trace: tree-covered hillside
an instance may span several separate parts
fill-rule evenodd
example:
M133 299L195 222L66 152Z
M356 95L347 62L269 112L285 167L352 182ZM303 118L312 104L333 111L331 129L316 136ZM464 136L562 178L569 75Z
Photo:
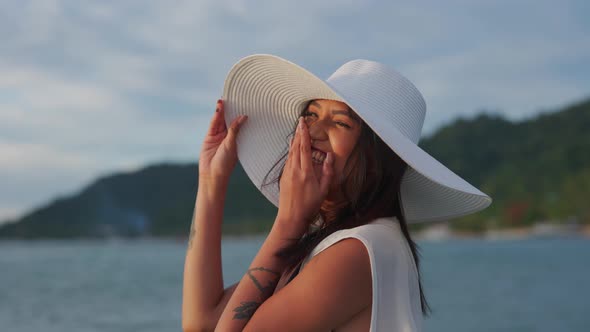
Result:
M482 114L472 120L459 120L441 129L420 144L423 148L450 168L471 182L494 199L493 204L486 210L453 222L454 226L475 229L480 227L526 225L534 222L551 220L557 222L576 220L580 222L590 222L590 211L588 202L590 195L590 99L557 112L542 114L532 119L516 123L509 122L498 116Z
M521 226L541 221L590 223L590 99L557 112L547 113L515 124L496 115L482 114L472 119L460 119L442 128L431 136L422 139L420 146L455 172L492 197L494 201L486 210L453 221L452 227L467 230L481 230L485 228ZM197 164L160 164L147 167L136 172L112 174L98 179L78 193L57 199L24 215L21 219L0 226L0 237L36 238L51 237L81 237L163 235L187 235L190 226L198 181ZM224 214L224 232L247 233L268 230L276 214L276 209L253 185L238 162L230 181Z
M126 236L157 235L184 235L188 233L192 216L198 183L198 164L175 165L171 164L161 164L147 167L137 172L113 174L99 179L78 193L67 197L60 198L31 212L16 222L0 227L0 237L17 237L28 238L51 237L57 238L68 237L98 237L115 235ZM230 178L229 188L224 211L224 231L238 233L262 231L274 220L276 209L253 185L239 164Z

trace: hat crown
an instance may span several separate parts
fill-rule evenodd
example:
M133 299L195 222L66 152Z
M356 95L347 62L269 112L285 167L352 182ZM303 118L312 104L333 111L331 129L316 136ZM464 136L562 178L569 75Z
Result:
M423 97L416 87L405 77L388 66L369 60L358 59L347 62L337 69L326 81L340 96L346 100L351 108L372 112L379 113L380 118L388 122L414 143L419 143L426 111L426 104ZM362 118L364 114L359 114Z

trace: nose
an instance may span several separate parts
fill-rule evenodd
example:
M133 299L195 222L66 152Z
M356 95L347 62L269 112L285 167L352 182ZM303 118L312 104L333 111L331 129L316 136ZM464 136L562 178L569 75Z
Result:
M311 140L314 142L322 141L327 139L328 137L327 133L324 126L323 121L318 119L314 121L312 120L307 121L307 124Z

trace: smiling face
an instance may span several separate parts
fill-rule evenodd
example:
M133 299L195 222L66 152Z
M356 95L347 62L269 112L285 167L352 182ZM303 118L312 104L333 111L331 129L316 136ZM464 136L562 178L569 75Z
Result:
M302 114L309 129L309 133L312 140L312 151L315 149L325 152L332 152L334 159L334 176L328 198L335 198L340 197L339 188L343 180L343 173L344 167L354 148L359 138L361 131L361 120L346 104L338 101L330 100L318 99L310 102ZM322 175L322 165L314 162L314 169L318 178Z

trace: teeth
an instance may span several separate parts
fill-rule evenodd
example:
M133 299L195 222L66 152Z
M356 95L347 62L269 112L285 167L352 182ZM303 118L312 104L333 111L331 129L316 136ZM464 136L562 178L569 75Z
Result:
M313 150L315 151L312 151L312 159L314 163L320 164L324 162L326 156L324 153L317 151Z

